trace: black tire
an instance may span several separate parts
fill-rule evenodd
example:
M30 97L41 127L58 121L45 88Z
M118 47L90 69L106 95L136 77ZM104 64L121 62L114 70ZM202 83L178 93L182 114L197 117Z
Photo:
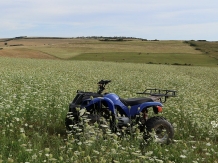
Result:
M154 138L156 142L163 144L168 144L173 140L174 132L173 126L164 118L159 116L155 116L157 117L152 117L147 120L146 125L147 135L145 135L145 139L148 139L149 136L150 138L152 134L150 133L154 133L153 139Z
M80 113L81 110L85 110L83 109L80 110L80 111L76 111L72 112L68 112L65 119L65 124L67 133L77 133L77 131L73 128L79 128L83 130L83 126L81 122L83 121L82 119L83 115L80 115ZM109 120L110 117L111 116L107 114L110 112L106 113L103 117L102 113L95 113L97 112L86 115L89 120L89 124L93 125L96 121L100 126L101 128L102 124L104 126L103 129L107 124L108 126L108 127L112 128L113 120L114 122L114 118L113 115L111 120ZM109 121L109 125L107 122Z

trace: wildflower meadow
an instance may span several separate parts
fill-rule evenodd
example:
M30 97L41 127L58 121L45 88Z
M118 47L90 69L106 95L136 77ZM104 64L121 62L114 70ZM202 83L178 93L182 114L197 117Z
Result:
M92 163L96 162L107 163L125 163L157 162L180 163L187 162L194 163L203 163L207 162L214 163L218 163L218 67L212 67L182 66L164 65L144 64L80 61L50 60L36 59L2 58L0 60L0 129L0 163L14 162L17 163L37 163L42 162L73 163ZM148 88L156 88L177 90L178 94L176 98L170 98L164 105L163 111L160 115L165 117L173 125L175 132L175 136L173 142L168 145L162 145L158 144L153 141L145 142L142 137L141 133L134 132L134 137L127 135L121 138L115 133L111 133L109 129L103 127L99 128L98 124L92 125L84 124L85 128L85 132L78 132L74 135L66 133L64 120L68 111L69 104L75 96L77 90L92 91L97 91L97 87L96 83L102 79L108 79L113 80L107 88L107 92L113 92L124 98L138 97L137 92L141 92Z

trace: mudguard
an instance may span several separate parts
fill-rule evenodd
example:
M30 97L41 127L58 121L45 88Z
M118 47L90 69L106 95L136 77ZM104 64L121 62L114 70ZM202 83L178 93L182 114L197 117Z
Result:
M163 107L163 105L159 102L145 102L147 103L143 103L140 105L140 109L138 110L138 114L139 113L145 108L156 106L160 106Z
M113 101L106 97L96 97L98 98L93 98L90 102L89 100L89 104L85 107L88 107L92 105L97 103L106 102L110 111L116 116L116 111L115 110L114 103L112 102Z

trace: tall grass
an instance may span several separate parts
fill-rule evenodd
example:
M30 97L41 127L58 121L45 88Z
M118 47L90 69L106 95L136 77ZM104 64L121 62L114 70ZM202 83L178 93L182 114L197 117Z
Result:
M0 68L1 75L0 80L0 148L0 162L107 162L212 162L216 162L218 158L218 121L217 117L218 109L218 87L217 78L218 68L173 66L161 65L129 64L76 61L65 61L22 59L16 59L0 58L1 63ZM66 134L65 130L64 121L68 109L68 105L74 97L76 90L97 91L96 83L102 79L111 79L112 83L108 87L108 92L114 92L124 98L137 97L136 92L142 91L146 88L152 87L166 89L174 89L178 91L178 97L170 99L165 105L161 116L165 117L173 124L175 131L175 138L174 143L164 146L159 145L152 141L148 144L144 142L140 133L134 132L134 138L127 134L124 138L120 139L118 135L110 133L107 129L100 129L97 125L91 126L84 122L86 133L78 132L76 136Z

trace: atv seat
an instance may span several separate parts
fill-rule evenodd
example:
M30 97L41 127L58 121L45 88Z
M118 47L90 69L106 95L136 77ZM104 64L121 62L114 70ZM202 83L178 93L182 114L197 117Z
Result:
M120 98L120 101L126 106L132 106L144 103L145 102L152 102L154 101L150 98L143 97L139 98L135 98L125 99Z

